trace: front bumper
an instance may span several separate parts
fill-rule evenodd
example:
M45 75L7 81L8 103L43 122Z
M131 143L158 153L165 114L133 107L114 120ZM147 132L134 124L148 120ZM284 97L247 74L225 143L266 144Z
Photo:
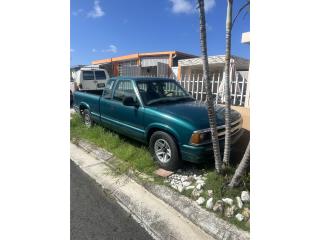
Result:
M190 144L182 145L181 144L180 149L182 160L191 162L196 163L201 163L206 162L211 159L212 161L213 156L213 152L212 143L210 143L203 145L199 146L189 145ZM240 129L237 133L231 136L231 143L232 145L237 142L242 135L244 131L243 129ZM224 139L220 139L219 142L220 151L223 151L224 147Z

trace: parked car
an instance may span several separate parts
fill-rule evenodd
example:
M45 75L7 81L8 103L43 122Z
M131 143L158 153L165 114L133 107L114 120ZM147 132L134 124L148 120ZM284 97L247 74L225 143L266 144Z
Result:
M71 71L70 84L70 105L72 105L73 99L73 95L75 91L93 91L100 90L102 91L105 87L106 82L109 78L110 79L109 75L107 71L103 69L100 69L99 66L81 66L83 67L79 68L75 71Z
M125 77L119 77L108 80L103 92L97 93L75 92L74 97L74 107L76 111L82 115L86 126L91 127L93 123L97 123L126 136L132 138L149 145L150 152L157 163L163 168L173 170L179 167L183 161L187 161L198 163L212 159L212 151L211 134L209 126L207 109L206 104L197 101L173 79L161 78ZM242 120L241 115L237 112L231 109L232 144L242 135ZM223 147L225 131L224 120L224 114L225 108L217 104L216 109L216 116L220 146Z

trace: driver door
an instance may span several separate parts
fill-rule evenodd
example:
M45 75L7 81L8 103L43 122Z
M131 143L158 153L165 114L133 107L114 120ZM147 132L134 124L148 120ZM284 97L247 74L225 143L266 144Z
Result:
M139 102L138 98L134 89L133 82L130 80L121 80L116 83L114 92L113 97L110 102L111 106L110 113L110 117L112 120L115 130L123 134L141 141L144 137L144 131L145 133L143 122L144 110L141 106ZM132 97L136 101L138 106L126 106L122 104L124 97Z

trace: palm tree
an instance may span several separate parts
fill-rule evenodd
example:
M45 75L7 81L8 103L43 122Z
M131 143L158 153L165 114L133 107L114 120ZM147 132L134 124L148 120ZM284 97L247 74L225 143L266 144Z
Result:
M249 164L250 160L250 142L249 142L244 155L240 163L235 172L234 176L233 176L231 181L228 186L232 188L238 186L240 182L241 177L244 175L245 171Z
M240 182L240 178L244 175L245 171L249 164L250 158L250 142L249 142L244 155L232 178L231 182L229 183L229 187L234 188L232 187L238 186ZM231 26L229 25L232 17L232 1L234 0L227 0L228 2L227 16L226 27L226 39L227 45L226 49L226 54L227 56L228 48L228 31L231 31L232 29L237 18L244 9L246 9L246 15L249 11L250 4L250 0L247 0L247 1L238 11L235 18L233 20ZM224 154L227 150L229 154L230 151L230 144L229 146L229 150L225 148L228 147L225 145ZM223 162L226 163L224 162L230 159L225 159L225 154L224 157ZM229 42L231 38L231 32L229 37L230 37ZM230 104L230 96L228 99ZM228 91L230 92L230 90L228 87ZM230 53L230 48L229 50L229 55ZM228 83L229 85L229 80Z
M246 0L248 1L243 5L242 6L238 11L235 17L232 22L232 28L237 18L241 13L243 10L247 10L246 11L243 17L244 17L249 13L250 9L250 0Z
M231 108L230 89L230 66L231 44L231 40L232 18L232 12L233 0L227 0L227 7L226 28L226 43L225 64L224 70L225 78L225 83L224 81L225 87L224 86L225 94L225 108L226 106L225 113L225 143L224 148L223 163L224 167L229 165L230 155L231 126L230 117Z
M209 78L209 71L207 51L206 28L206 24L204 6L204 0L198 0L200 16L200 38L201 52L201 56L203 63L203 82L204 80L207 96L207 102L209 123L211 131L211 136L214 155L215 164L215 168L218 173L220 173L222 164L221 160L219 143L216 124L216 120L214 102L211 86Z

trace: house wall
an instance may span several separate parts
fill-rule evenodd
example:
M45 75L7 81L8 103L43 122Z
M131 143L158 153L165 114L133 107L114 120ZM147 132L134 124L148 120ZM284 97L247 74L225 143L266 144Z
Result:
M169 76L173 75L171 67L178 66L178 61L180 60L187 59L193 57L197 57L188 54L175 51L171 51L167 52L154 52L148 53L134 54L112 58L93 61L92 64L102 64L104 65L109 63L112 67L107 66L110 76L120 76L124 74L128 74L132 72L134 73L138 71L130 71L134 68L131 66L136 66L140 67L140 73L143 75L148 75L149 71L154 77L159 73L163 76ZM126 67L125 71L121 70ZM166 66L162 64L168 65ZM166 69L166 71L163 70Z
M159 62L167 64L169 64L169 56L149 56L147 57L142 57L140 58L141 64L142 67L157 66L158 61Z
M249 131L250 131L250 108L243 107L237 106L231 106L231 108L239 112L241 115L243 119L243 128Z

